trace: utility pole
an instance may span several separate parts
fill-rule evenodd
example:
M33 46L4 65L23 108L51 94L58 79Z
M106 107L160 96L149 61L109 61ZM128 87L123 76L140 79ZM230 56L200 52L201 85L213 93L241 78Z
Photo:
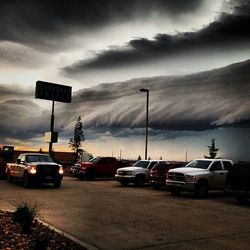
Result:
M145 160L147 160L147 156L148 140L148 126L149 120L148 122L149 118L148 120L149 112L149 90L147 89L142 88L141 90L140 88L140 92L146 92L147 96L146 97L146 124L145 139Z

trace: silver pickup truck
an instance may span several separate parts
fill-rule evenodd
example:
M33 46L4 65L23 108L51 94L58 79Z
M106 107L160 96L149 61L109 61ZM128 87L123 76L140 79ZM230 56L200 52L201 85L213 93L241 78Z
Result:
M24 187L27 187L36 182L45 183L53 183L55 188L59 188L61 185L61 181L63 177L63 167L59 164L55 163L51 157L47 154L29 153L23 153L25 154L20 154L15 163L7 163L6 171L7 181L12 182L13 180L17 180L22 181Z
M149 170L153 168L157 163L161 162L165 162L167 161L159 160L149 160L151 161L145 160L138 160L133 166L129 167L125 167L117 169L117 171L115 175L115 179L119 181L123 186L127 186L129 183L133 183L138 187L144 186L145 183L149 181Z
M233 166L233 161L226 159L196 159L187 164L185 167L172 169L168 172L167 176L166 185L174 195L179 195L183 191L189 191L194 192L195 195L200 198L204 198L208 195L208 190L224 190L226 187L226 177L228 170Z

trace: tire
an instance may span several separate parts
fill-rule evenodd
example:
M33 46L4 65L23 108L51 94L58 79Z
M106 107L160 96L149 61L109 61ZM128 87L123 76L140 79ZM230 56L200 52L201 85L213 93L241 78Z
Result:
M208 185L205 181L201 181L197 183L195 189L195 196L198 198L203 199L207 197L208 193Z
M236 195L236 199L240 204L244 205L248 204L248 196L244 195Z
M171 192L171 194L175 196L179 196L181 194L181 190L177 189L172 189Z
M145 184L145 176L141 175L140 175L136 177L135 180L135 186L139 187L143 187Z
M24 172L23 179L23 185L26 189L27 188L30 186L30 182L29 177L27 172Z
M10 184L13 180L13 179L10 174L10 171L8 171L6 176L8 184L9 182Z
M129 182L126 180L122 180L120 181L121 185L126 186L128 186Z
M160 184L154 184L153 187L156 191L157 190L161 189L162 185Z
M61 184L61 180L58 180L53 183L54 184L54 188L60 188Z
M96 175L95 170L96 169L89 169L88 171L87 169L86 178L88 180L95 180Z
M84 175L78 175L78 179L82 181L86 179L86 176Z

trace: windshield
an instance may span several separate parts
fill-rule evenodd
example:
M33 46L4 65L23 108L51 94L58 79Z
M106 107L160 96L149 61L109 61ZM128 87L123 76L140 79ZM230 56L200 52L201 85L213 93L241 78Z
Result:
M26 162L54 162L52 158L48 155L27 155L26 158Z
M101 157L95 157L90 160L89 161L89 162L96 163L100 160Z
M147 168L147 167L149 163L149 161L140 161L142 160L138 161L132 166L136 167Z
M211 161L205 160L195 160L191 162L184 167L189 167L203 169L207 169L211 163Z

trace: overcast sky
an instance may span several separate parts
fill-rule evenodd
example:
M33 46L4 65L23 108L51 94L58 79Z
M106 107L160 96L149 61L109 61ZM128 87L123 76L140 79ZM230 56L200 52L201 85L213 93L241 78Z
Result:
M103 1L99 0L85 1L56 1L21 1L15 0L0 2L0 113L2 118L0 122L0 143L34 148L47 147L43 140L44 132L49 130L51 102L34 98L35 82L41 80L69 85L73 88L72 104L56 103L56 117L55 126L59 134L59 141L54 148L68 149L67 143L72 136L74 124L80 114L82 118L86 140L83 147L95 155L109 155L113 153L116 157L123 151L123 157L137 158L139 154L144 155L145 94L139 92L139 88L148 88L150 92L150 112L149 155L153 158L164 157L169 159L184 160L186 148L190 159L203 156L207 151L211 138L215 138L220 151L220 156L236 159L249 160L250 82L250 0L244 0L165 0Z

